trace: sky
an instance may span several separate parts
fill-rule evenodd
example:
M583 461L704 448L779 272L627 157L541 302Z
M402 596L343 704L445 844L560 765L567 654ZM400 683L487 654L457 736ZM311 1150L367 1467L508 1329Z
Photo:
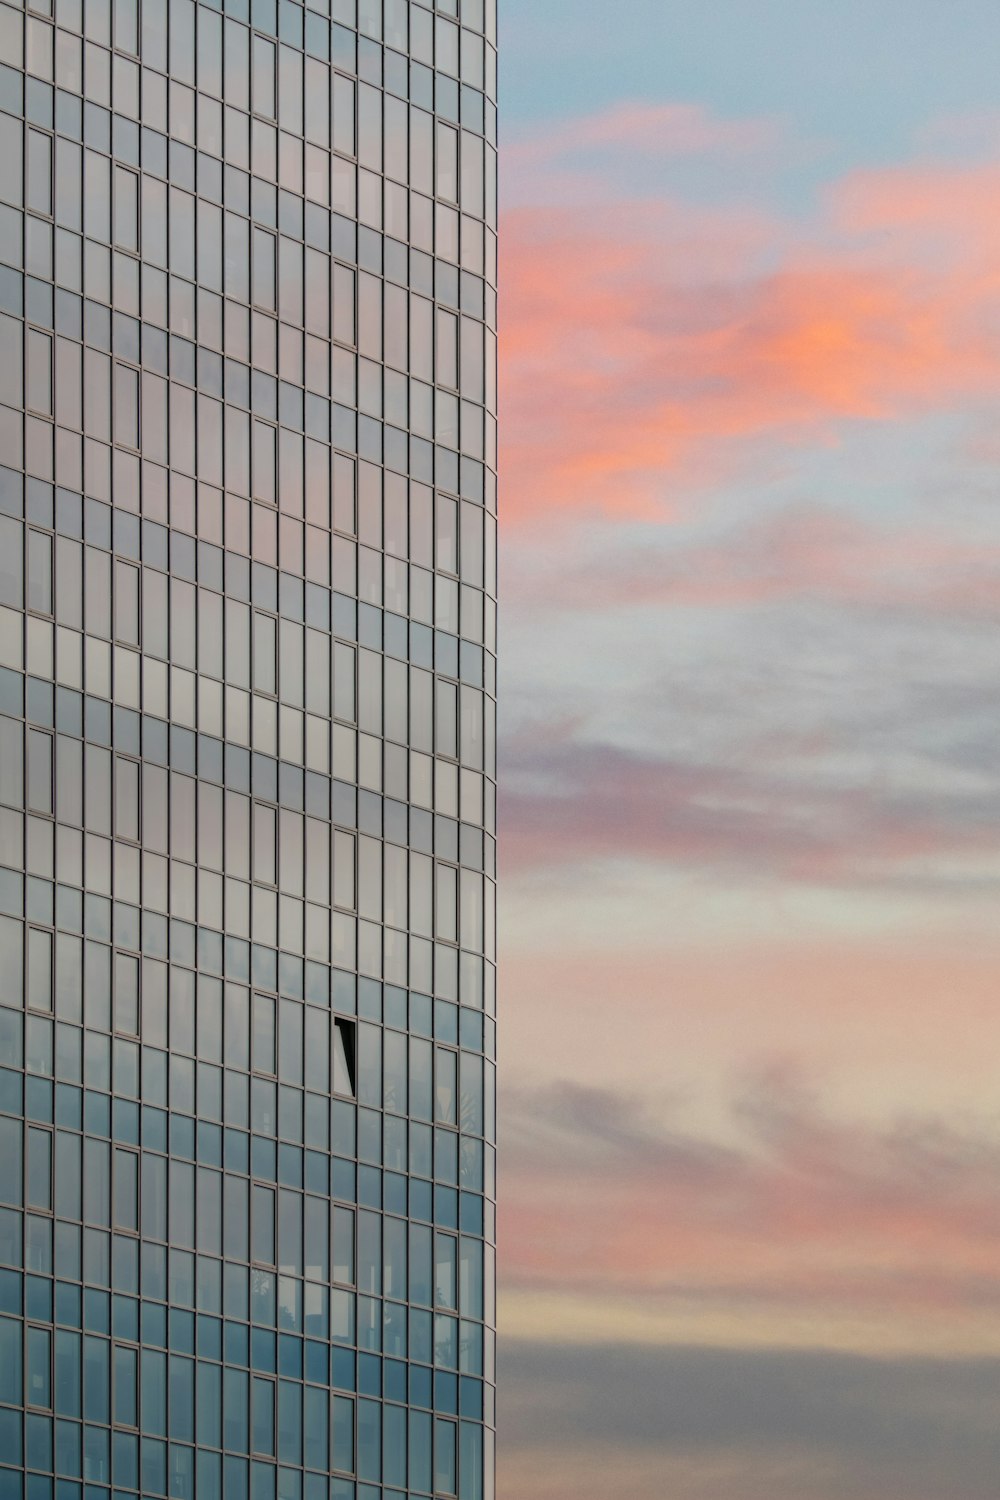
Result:
M1000 112L996 84L1000 10L992 0L709 0L702 3L502 0L501 1242L499 1496L517 1500L995 1500L1000 1460L1000 755Z

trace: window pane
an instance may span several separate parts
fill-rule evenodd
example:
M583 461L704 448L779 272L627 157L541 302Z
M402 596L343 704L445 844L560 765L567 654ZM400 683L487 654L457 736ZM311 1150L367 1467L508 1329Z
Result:
M137 1391L136 1387L137 1351L117 1344L114 1351L114 1420L118 1425L133 1426L137 1425Z
M29 1326L26 1332L26 1398L29 1405L47 1408L51 1407L51 1335L49 1331Z
M275 1003L271 997L254 994L253 1000L253 1064L255 1071L273 1075L277 1072L276 1059Z
M27 144L27 206L31 211L47 215L52 212L52 139L39 130L29 129Z
M28 974L29 980L28 1003L31 1008L43 1011L52 1011L52 939L49 933L35 929L28 929Z
M252 1417L253 1449L255 1453L273 1456L275 1449L274 1385L272 1381L254 1377L252 1384L253 1413Z
M440 1123L457 1124L456 1102L457 1086L457 1054L439 1047L436 1051L435 1119Z
M114 1155L114 1210L116 1227L134 1232L138 1231L138 1155L132 1151L116 1148Z
M35 1127L29 1127L27 1142L27 1188L26 1199L29 1207L47 1210L52 1208L52 1137L49 1131Z
M254 1185L252 1199L252 1258L257 1263L267 1265L275 1265L275 1253L274 1191Z

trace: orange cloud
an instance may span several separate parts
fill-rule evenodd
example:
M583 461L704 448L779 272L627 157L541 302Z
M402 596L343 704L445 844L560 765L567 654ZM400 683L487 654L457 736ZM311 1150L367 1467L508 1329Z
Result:
M829 198L836 223L849 234L877 236L889 231L897 248L903 236L907 255L918 263L926 256L932 263L947 259L963 268L978 267L987 286L1000 284L1000 259L996 250L1000 229L1000 164L993 162L967 164L954 162L945 164L917 163L886 170L857 169L831 188Z
M831 187L828 206L804 230L732 207L714 211L681 199L603 201L599 188L587 206L521 206L503 216L505 300L502 330L505 515L518 521L568 510L633 515L669 513L676 496L737 473L742 463L763 469L762 450L837 442L847 421L887 421L921 412L952 409L969 399L1000 392L1000 257L996 256L1000 170L944 168L854 174ZM948 254L939 250L946 222Z

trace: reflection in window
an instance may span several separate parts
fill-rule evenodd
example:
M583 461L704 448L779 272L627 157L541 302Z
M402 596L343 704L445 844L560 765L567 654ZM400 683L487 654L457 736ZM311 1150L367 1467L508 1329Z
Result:
M253 998L253 1067L255 1071L271 1075L276 1074L276 1045L275 1000L268 996L255 994Z
M274 1457L275 1447L275 1426L274 1399L275 1387L272 1381L254 1376L252 1383L252 1446L255 1453Z
M454 1423L438 1417L435 1422L435 1491L447 1495L454 1495L456 1487L456 1427Z
M135 1234L138 1230L138 1153L115 1146L114 1153L114 1179L113 1190L115 1227Z
M26 1390L26 1399L29 1406L51 1408L51 1332L45 1329L29 1326L25 1334Z
M137 449L139 442L139 398L138 373L130 367L115 363L114 413L114 440L117 445Z
M50 1131L37 1127L29 1127L27 1135L26 1190L27 1205L33 1209L52 1210L52 1136Z
M114 1421L118 1425L132 1427L137 1425L137 1350L117 1344L114 1349L113 1380Z
M139 1026L139 961L130 955L121 953L116 953L114 973L115 979L115 1029L119 1032L132 1036L138 1035Z
M52 1011L52 961L51 957L52 939L48 932L36 929L28 929L28 1003L30 1008L43 1011Z
M52 341L50 337L33 329L27 331L27 381L26 400L29 408L46 416L52 416Z
M263 1265L275 1265L275 1236L274 1205L275 1195L274 1190L255 1185L252 1192L252 1258L255 1263Z
M120 248L138 254L139 240L138 206L139 200L139 177L134 173L116 164L114 171L114 241Z
M439 1306L455 1310L457 1306L456 1299L456 1282L457 1242L453 1236L440 1233L435 1233L435 1302Z
M445 1049L438 1048L436 1057L435 1098L435 1119L440 1123L453 1125L457 1123L457 1054Z
M0 798L9 849L26 850L31 876L0 880L0 1059L10 1070L0 1118L0 1260L60 1280L24 1285L24 1321L0 1318L0 1404L32 1407L24 1467L104 1485L159 1496L245 1490L253 1500L318 1493L332 1464L338 1500L365 1479L403 1492L454 1494L460 1471L463 1500L481 1500L483 1460L474 1421L453 1422L451 1374L435 1424L433 1367L483 1374L483 1211L471 1197L492 1186L492 1072L481 1042L434 1016L433 992L484 1010L482 808L491 803L492 706L479 685L496 618L482 584L495 575L495 524L481 466L491 362L495 258L483 212L482 85L496 58L483 44L484 0L310 0L307 4L33 0L13 34L35 77L15 114L0 115L4 258L27 273L14 319L0 316L0 401L26 411L24 508L0 519L0 604L9 609L10 697L0 724ZM297 1336L340 1344L332 1373Z
M52 139L41 131L29 128L27 142L26 185L27 195L27 206L31 211L47 215L52 213Z
M253 302L259 307L272 312L276 311L276 242L274 236L255 227L253 233Z

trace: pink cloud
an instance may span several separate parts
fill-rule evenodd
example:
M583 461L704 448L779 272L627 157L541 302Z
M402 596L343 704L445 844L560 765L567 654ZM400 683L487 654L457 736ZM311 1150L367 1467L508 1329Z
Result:
M554 1083L535 1094L507 1099L504 1252L508 1286L607 1295L644 1293L749 1307L760 1304L902 1309L980 1306L1000 1311L1000 1207L995 1189L1000 1168L1000 1135L988 1117L962 1127L926 1115L879 1126L832 1116L780 1066L764 1071L729 1100L735 1144L722 1144L671 1115L651 1111L633 1096Z
M794 928L766 942L724 931L701 943L685 937L682 912L671 916L659 944L639 948L626 937L589 932L555 947L532 942L508 923L500 990L507 1048L536 1081L557 1064L563 1077L587 1084L627 1081L636 1092L675 1090L683 1101L690 1077L725 1076L754 1056L780 1053L805 1058L825 1076L850 1080L851 1098L884 1111L918 1098L961 1109L969 1098L987 1098L993 1085L1000 941L907 934L894 940L806 938Z
M610 744L573 739L570 732L541 745L531 733L506 747L506 790L501 804L504 867L508 873L627 859L711 870L757 881L767 878L824 886L873 887L904 879L912 868L918 885L927 879L926 861L938 861L941 890L962 890L961 876L948 869L948 858L995 854L997 806L993 788L962 788L934 797L898 790L875 777L861 782L823 775L823 757L832 747L825 739L794 745L786 734L774 745L747 745L738 764L729 759L716 765L639 753Z
M681 158L727 155L742 157L775 147L782 137L779 122L768 119L723 119L696 103L623 101L594 114L561 122L509 144L505 154L508 171L515 175L515 183L519 188L527 171L590 151L619 148L665 157Z
M612 549L537 581L526 567L512 573L506 589L507 598L528 598L534 605L589 611L625 606L743 606L803 598L869 605L882 609L901 608L983 618L1000 614L1000 547L950 534L944 527L874 525L845 510L805 505L751 520L716 539L697 537L685 546L686 527L675 527L669 548ZM992 438L981 456L1000 457L1000 445Z
M969 290L995 290L1000 282L1000 261L996 249L1000 225L1000 163L993 161L983 163L945 162L914 163L887 170L855 170L831 188L828 198L836 221L850 235L893 234L893 245L920 263L924 252L940 257L942 249L949 248L951 262L968 273L979 272L983 284Z
M502 330L505 516L518 523L563 512L663 516L710 482L737 474L764 442L775 448L838 443L848 422L886 422L924 412L952 410L969 400L1000 393L1000 267L996 255L1000 169L943 167L852 174L829 188L829 205L805 228L744 210L737 201L716 210L679 198L615 202L596 184L589 204L517 206L504 216L505 306ZM635 128L628 110L591 126L604 140Z

